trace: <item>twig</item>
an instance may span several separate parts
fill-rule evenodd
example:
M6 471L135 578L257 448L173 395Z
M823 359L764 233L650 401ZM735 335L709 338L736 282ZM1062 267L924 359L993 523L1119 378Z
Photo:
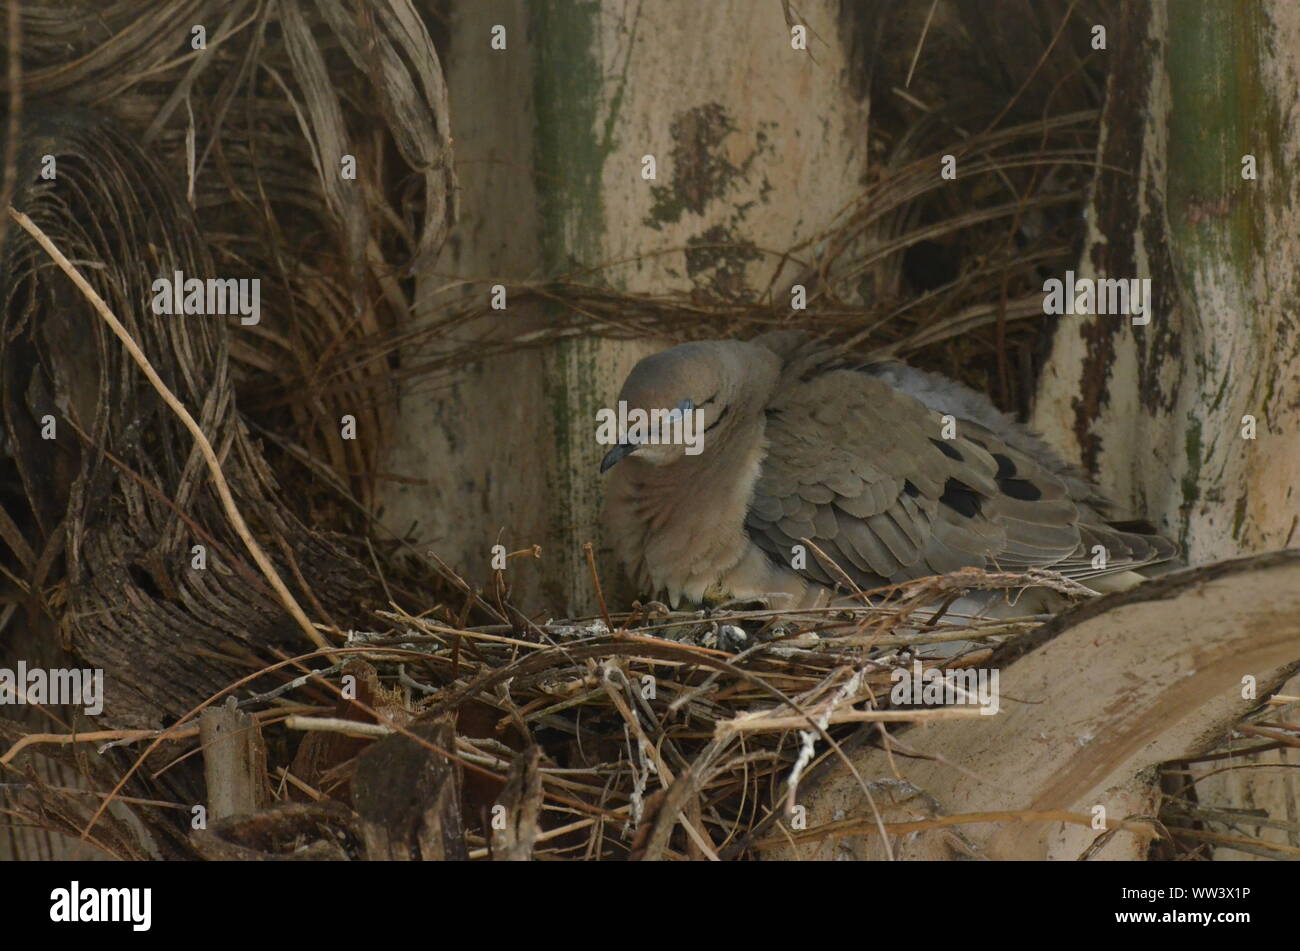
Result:
M287 718L284 722L287 728L296 730L330 732L363 738L371 738L388 736L396 731L383 724L363 722L331 717L308 717L295 715Z
M198 726L177 730L151 730L147 729L127 730L113 730L63 734L41 733L27 734L18 739L0 758L0 765L7 765L25 748L30 745L49 744L65 745L86 742L115 741L133 742L140 739L155 738L178 739L198 735Z
M904 84L904 89L909 88L922 49L930 27L933 16L939 0L933 0L928 12L920 35L917 42Z
M1077 825L1091 826L1095 820L1091 815L1059 810L1001 811L952 815L912 821L877 824L865 819L849 819L832 822L811 828L794 836L795 842L816 842L824 839L871 834L883 830L887 834L902 834L963 825L1002 822L1059 822ZM1150 820L1106 820L1106 829L1128 829L1160 838L1152 828ZM753 848L761 850L789 844L786 839L768 839L753 844Z
M583 542L583 547L591 573L596 596L602 617L607 631L613 631L607 608L598 576L592 542Z
M961 719L977 719L984 715L980 708L968 706L913 710L847 710L834 712L824 725L866 722L930 722ZM729 720L719 721L714 728L719 732L752 732L783 731L804 728L807 723L806 718L797 716L769 716L763 713L751 713L741 715Z

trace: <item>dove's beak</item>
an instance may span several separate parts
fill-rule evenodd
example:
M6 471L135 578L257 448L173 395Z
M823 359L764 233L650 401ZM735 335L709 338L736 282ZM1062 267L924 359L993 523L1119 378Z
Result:
M635 443L621 443L609 451L604 457L600 466L600 471L602 474L639 448Z

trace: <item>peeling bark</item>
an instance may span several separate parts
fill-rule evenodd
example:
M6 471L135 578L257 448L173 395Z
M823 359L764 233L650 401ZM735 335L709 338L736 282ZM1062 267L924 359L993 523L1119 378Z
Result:
M1292 545L1300 508L1292 477L1300 458L1300 329L1295 320L1300 288L1294 272L1300 249L1292 171L1300 142L1293 114L1300 91L1300 9L1287 2L1252 4L1155 3L1126 5L1120 27L1109 32L1116 42L1081 277L1151 278L1154 314L1149 325L1135 326L1123 317L1061 318L1041 380L1033 423L1096 476L1106 493L1181 539L1193 564ZM1249 153L1257 159L1258 180L1242 179L1242 158ZM1242 438L1245 416L1257 420L1258 439Z

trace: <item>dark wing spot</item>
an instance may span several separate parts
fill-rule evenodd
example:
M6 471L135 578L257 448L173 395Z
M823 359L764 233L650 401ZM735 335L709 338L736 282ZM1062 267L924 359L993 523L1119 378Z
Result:
M999 480L1010 478L1016 475L1017 471L1016 467L1010 458L1003 454L993 452L992 456L998 465L998 469L995 478Z
M1038 501L1042 496L1042 492L1038 487L1028 480L1015 478L1000 479L998 481L999 489L1006 495L1015 499L1027 501Z
M981 505L981 500L978 494L968 486L956 479L950 478L945 483L944 492L940 499L941 503L960 514L968 518L974 518L980 513Z
M964 458L960 452L947 441L930 438L930 440L943 454L949 458L960 462L964 462Z
M909 480L905 480L903 488L906 494L910 497L915 498L920 495L920 490Z

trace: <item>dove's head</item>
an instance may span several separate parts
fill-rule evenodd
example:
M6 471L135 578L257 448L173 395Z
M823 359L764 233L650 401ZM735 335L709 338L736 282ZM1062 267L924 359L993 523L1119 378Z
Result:
M762 347L740 341L709 341L684 344L644 358L635 365L620 391L618 408L610 412L618 428L597 433L613 445L600 464L602 473L627 457L660 467L707 453L724 442L736 429L761 418L763 405L776 377L778 362L774 354Z

